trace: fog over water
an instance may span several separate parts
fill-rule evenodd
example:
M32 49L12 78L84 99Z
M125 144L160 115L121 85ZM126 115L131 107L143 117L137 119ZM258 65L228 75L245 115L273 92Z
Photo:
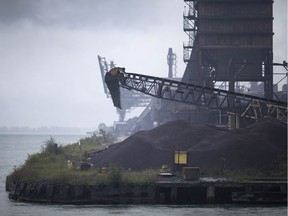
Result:
M109 60L114 60L117 65L126 67L126 71L163 77L167 76L168 70L166 59L168 48L172 47L177 56L177 76L181 77L186 66L183 62L183 42L188 40L188 36L183 32L183 14L185 3L181 0L148 0L144 1L132 0L121 1L117 0L84 0L0 0L0 126L20 126L39 127L43 126L96 127L102 122L112 124L118 117L110 99L107 99L104 93L98 63L97 55L104 56ZM287 0L274 0L274 62L281 62L287 59ZM276 72L283 71L280 67Z

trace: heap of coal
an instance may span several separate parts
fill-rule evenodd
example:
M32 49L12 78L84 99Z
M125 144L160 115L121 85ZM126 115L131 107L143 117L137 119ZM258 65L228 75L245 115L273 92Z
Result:
M110 146L105 150L97 154L93 158L93 162L96 168L106 167L110 164L116 164L126 169L130 168L134 170L155 169L159 169L163 165L167 165L171 168L175 167L173 159L174 155L174 151L188 151L188 162L187 166L196 166L202 169L217 169L224 166L228 169L244 169L251 168L269 170L273 167L279 158L287 161L286 153L287 151L287 125L277 120L269 118L264 118L256 124L244 129L227 130L208 125L200 124L194 124L180 120L169 122L151 130L138 132L119 143Z

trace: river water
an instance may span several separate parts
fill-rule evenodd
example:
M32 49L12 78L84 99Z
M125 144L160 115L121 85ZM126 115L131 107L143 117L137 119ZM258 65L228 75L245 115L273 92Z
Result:
M14 166L19 166L24 163L28 154L39 152L43 143L51 137L48 135L0 135L0 216L14 216L18 215L33 216L68 216L79 215L92 216L99 215L103 216L110 215L135 215L140 216L144 215L163 216L187 216L191 215L200 216L235 216L253 216L257 215L266 216L287 216L287 207L271 206L248 206L226 205L200 205L184 206L152 205L79 205L55 205L39 204L15 202L8 199L8 194L5 190L5 184L6 176L13 170ZM56 142L63 145L76 142L81 138L85 137L85 135L52 135Z

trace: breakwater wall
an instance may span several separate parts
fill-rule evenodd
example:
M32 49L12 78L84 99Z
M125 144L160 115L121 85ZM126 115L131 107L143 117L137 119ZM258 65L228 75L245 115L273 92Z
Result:
M9 199L31 202L54 203L73 204L108 204L141 203L145 203L149 204L154 202L154 188L150 186L135 186L131 185L127 186L111 185L96 185L92 186L82 185L72 185L56 183L42 182L23 182L15 183L15 182L11 184L9 191Z
M238 203L251 204L274 204L287 205L287 181L276 181L270 182L264 181L257 181L241 183L229 182L202 182L204 181L191 182L159 181L152 185L96 185L92 186L84 185L72 185L56 183L42 182L6 182L6 189L9 193L9 199L27 202L34 202L68 204L157 204L234 204Z

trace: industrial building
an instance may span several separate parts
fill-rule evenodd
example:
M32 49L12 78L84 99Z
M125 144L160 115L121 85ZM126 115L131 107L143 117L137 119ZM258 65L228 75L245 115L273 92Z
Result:
M168 67L168 72L166 80L142 76L140 78L135 75L128 75L125 79L134 84L120 83L121 89L121 109L117 108L119 115L118 123L131 132L146 129L150 129L156 126L172 120L181 119L196 123L206 123L231 128L246 126L258 119L268 115L287 122L287 91L277 91L273 82L273 66L279 66L287 68L287 62L279 63L273 63L273 0L184 0L185 6L183 17L183 29L189 39L183 45L183 61L187 64L183 77L178 79L173 76L173 69L176 63L176 55L170 47L168 51L167 59ZM99 63L105 92L109 98L111 96L104 82L104 76L116 65L112 62L108 64L105 58L98 56ZM134 107L146 107L142 114L131 122L131 126L127 126L124 122L125 113ZM143 84L141 89L135 85L137 78L139 83L153 79L148 91L146 88L147 83ZM154 88L161 92L156 94L150 92ZM167 84L167 80L173 80L176 82ZM253 96L261 98L256 100ZM188 84L185 88L183 84Z

